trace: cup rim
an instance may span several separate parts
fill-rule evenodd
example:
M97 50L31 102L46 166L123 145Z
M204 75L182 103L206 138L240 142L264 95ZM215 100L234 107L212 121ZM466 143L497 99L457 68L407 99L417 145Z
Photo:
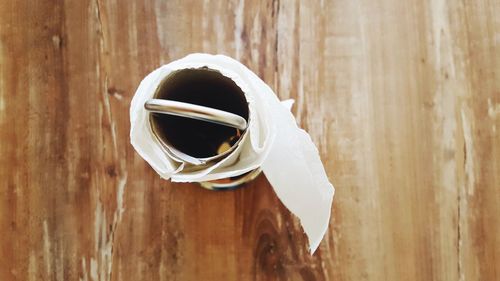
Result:
M177 149L165 139L161 138L158 134L152 120L153 113L149 113L148 120L149 128L154 136L159 142L165 153L175 161L182 163L185 162L195 165L204 165L210 162L224 158L230 155L238 147L249 130L249 126L244 130L240 130L241 134L236 142L228 149L222 153L207 157L194 157L183 152ZM170 79L174 75L179 72L187 70L200 70L216 72L229 79L244 93L242 89L232 78L225 75L217 69L213 69L206 66L202 67L188 68L175 70L170 73L161 80L156 87L152 99L158 99L158 94L164 83ZM249 109L247 124L250 124L251 117L251 112ZM243 96L248 105L248 101L245 94Z

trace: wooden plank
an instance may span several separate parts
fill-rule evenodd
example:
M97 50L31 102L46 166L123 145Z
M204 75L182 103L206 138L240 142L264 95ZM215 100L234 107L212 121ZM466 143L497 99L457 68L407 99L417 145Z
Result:
M498 280L500 275L500 205L500 135L500 26L498 1L296 1L84 1L44 1L3 1L0 6L0 179L0 280L427 280ZM329 231L314 257L308 254L306 240L298 222L279 201L263 175L243 188L228 192L211 192L190 184L174 184L160 179L129 144L129 102L140 80L155 67L193 52L223 53L239 59L262 78L284 99L295 98L294 112L300 125L308 130L319 149L328 174L337 189Z

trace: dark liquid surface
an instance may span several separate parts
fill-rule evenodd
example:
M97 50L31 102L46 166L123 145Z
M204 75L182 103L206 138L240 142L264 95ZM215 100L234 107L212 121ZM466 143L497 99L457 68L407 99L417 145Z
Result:
M207 69L187 69L173 73L164 80L157 91L155 98L171 100L205 106L230 112L238 115L248 120L248 104L241 89L230 79L215 71ZM171 145L182 152L194 157L203 158L214 156L218 154L218 150L224 142L230 142L231 145L237 141L241 132L234 128L208 122L183 117L153 113L152 118L152 124L160 138L164 139Z

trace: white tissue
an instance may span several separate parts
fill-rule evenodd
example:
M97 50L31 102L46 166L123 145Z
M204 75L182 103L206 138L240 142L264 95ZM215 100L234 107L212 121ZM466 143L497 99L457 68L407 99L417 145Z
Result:
M132 100L130 111L131 129L130 133L131 143L136 150L162 178L180 182L199 182L237 176L261 167L282 203L295 215L299 218L302 226L308 238L311 254L316 250L328 227L334 188L328 179L315 146L307 133L299 128L290 110L293 101L289 100L281 102L269 86L250 70L239 62L224 55L192 54L161 67L147 75L140 84ZM240 144L231 154L214 164L196 172L183 171L184 163L178 162L167 155L151 131L147 112L144 108L144 103L152 97L160 82L173 71L189 68L201 68L202 66L217 70L225 76L230 78L242 89L249 104L250 115L249 127Z

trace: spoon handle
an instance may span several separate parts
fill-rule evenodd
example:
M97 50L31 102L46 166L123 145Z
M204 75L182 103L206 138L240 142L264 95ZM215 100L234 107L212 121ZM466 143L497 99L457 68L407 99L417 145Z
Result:
M245 130L247 127L247 121L242 117L238 115L224 111L199 105L169 100L159 99L148 99L144 105L145 109L151 112L179 116L194 119L215 123L241 130Z

